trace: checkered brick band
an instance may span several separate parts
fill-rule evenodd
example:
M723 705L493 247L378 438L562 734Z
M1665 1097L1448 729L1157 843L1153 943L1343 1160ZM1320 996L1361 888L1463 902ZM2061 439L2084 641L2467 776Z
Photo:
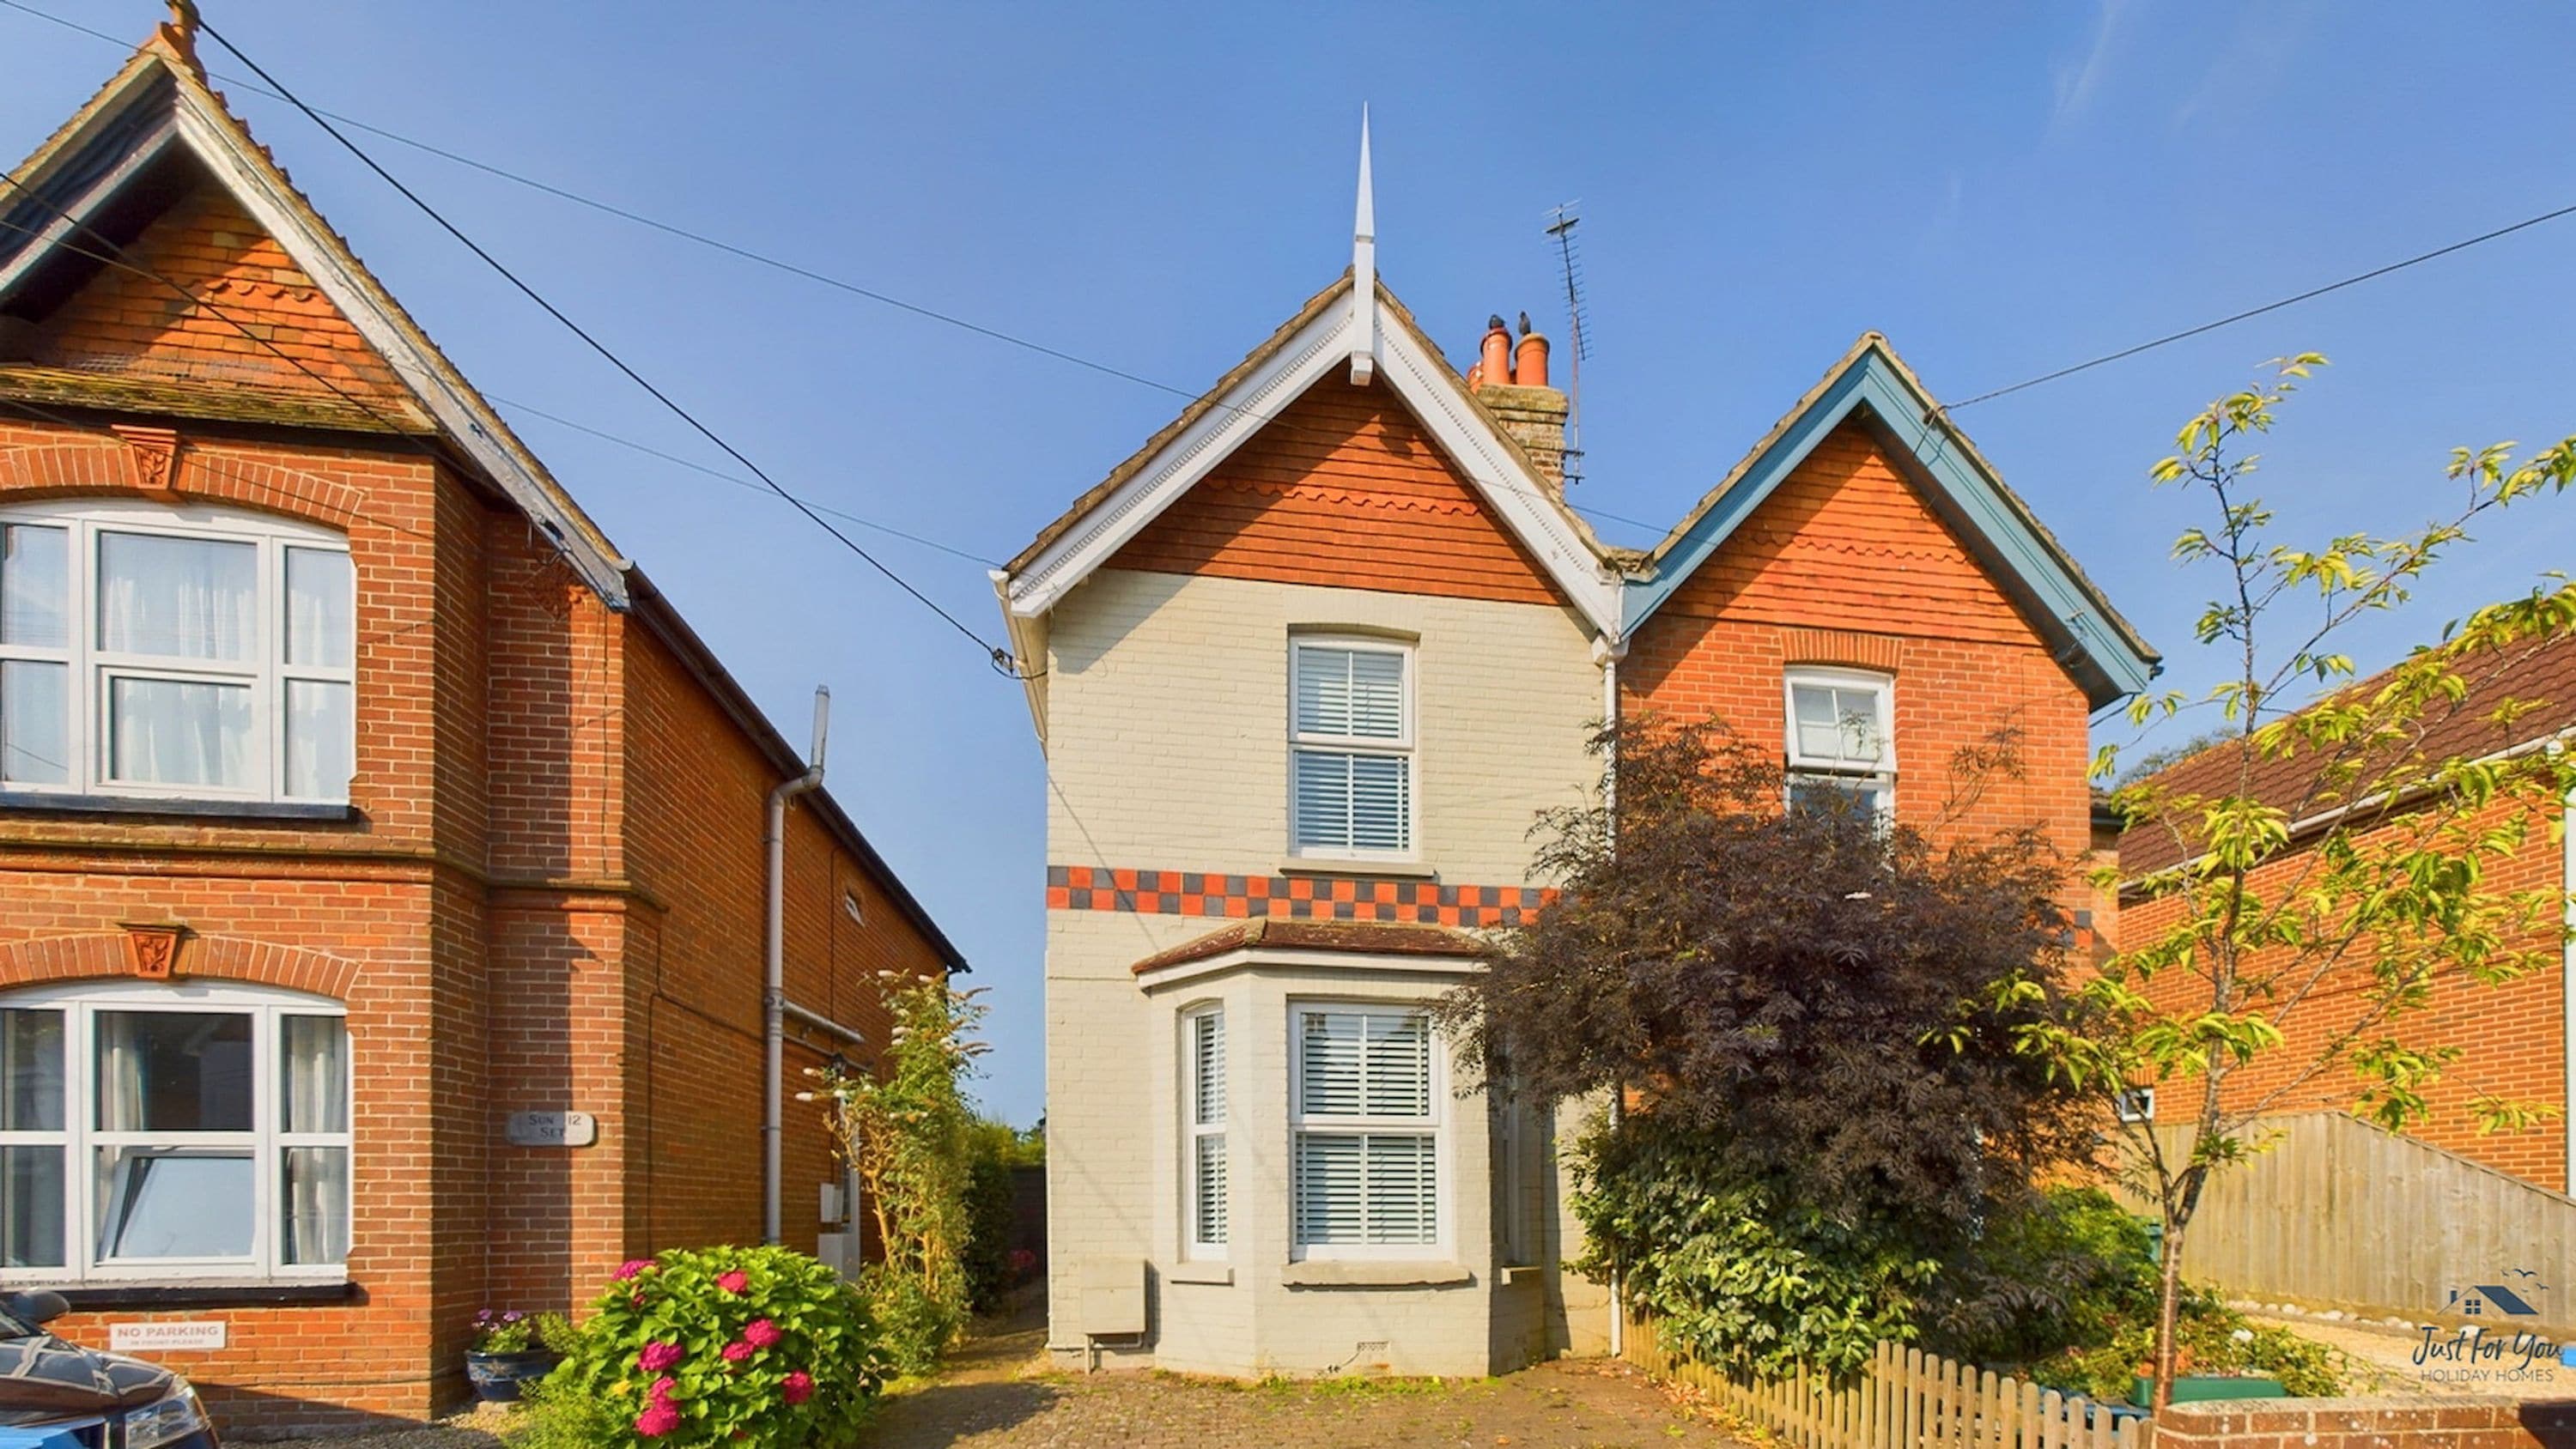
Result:
M1047 903L1051 910L1117 911L1224 919L1274 915L1294 918L1429 923L1450 926L1519 926L1530 922L1555 891L1533 886L1448 885L1432 881L1320 875L1237 875L1051 864L1048 870Z

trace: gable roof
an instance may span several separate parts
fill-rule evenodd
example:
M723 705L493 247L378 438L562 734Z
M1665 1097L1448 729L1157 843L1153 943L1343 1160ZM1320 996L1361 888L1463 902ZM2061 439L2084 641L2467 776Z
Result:
M2456 661L2466 690L2459 698L2430 703L2404 752L2362 758L2362 778L2378 782L2411 757L2429 768L2447 760L2487 758L2576 730L2576 636L2561 636L2482 651ZM2239 747L2231 740L2197 752L2153 774L2144 782L2175 795L2207 798L2240 793L2289 815L2294 841L2304 838L2299 826L2355 806L2322 777L2331 757L2314 750L2255 758L2241 792L2234 775L2240 764ZM2124 830L2118 845L2122 879L2132 880L2182 863L2196 841L2190 828L2177 833L2165 819L2146 819ZM2388 682L2397 665L2333 691L2327 699L2368 699ZM2506 724L2494 716L2509 700L2529 707Z
M1630 636L1679 590L1829 434L1854 416L1871 425L1939 517L1957 532L2067 665L2095 708L2142 689L2160 671L2160 657L2115 609L1935 401L1880 333L1865 333L1648 556L1648 575L1627 585L1622 623Z
M191 159L255 219L399 377L423 418L392 420L393 431L430 430L553 541L579 575L614 609L628 606L627 562L543 465L359 260L206 82L187 33L164 24L102 89L15 171L0 204L0 306L46 277L48 266L77 255L83 226L136 193L159 165L179 155ZM32 378L30 386L51 388L56 401L76 401L81 379ZM294 418L333 427L348 424L326 403Z
M205 380L139 378L47 367L0 365L0 396L68 406L434 437L548 536L607 607L630 614L670 648L782 778L805 772L806 762L638 567L621 555L492 407L365 267L207 83L186 33L164 24L95 95L0 186L0 306L43 279L48 265L75 254L81 227L146 184L157 166L181 154L192 159L257 221L399 376L416 411L385 416L350 402L236 389L218 398ZM963 955L827 790L805 798L838 844L853 855L953 972L970 969Z
M1616 639L1620 629L1620 584L1600 542L1551 488L1527 455L1469 390L1391 292L1378 282L1363 296L1348 271L1309 300L1246 358L1038 533L1037 537L993 577L1013 625L1041 618L1070 590L1275 418L1279 410L1362 348L1374 362L1374 378L1394 391L1471 484L1499 523L1522 545L1561 594L1602 634Z

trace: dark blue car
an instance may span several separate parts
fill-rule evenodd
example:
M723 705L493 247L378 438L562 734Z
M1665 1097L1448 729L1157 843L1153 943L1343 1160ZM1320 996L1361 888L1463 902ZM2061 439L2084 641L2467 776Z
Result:
M0 1449L215 1449L217 1441L210 1421L186 1379L166 1368L132 1357L80 1348L45 1331L42 1325L67 1311L63 1298L50 1292L26 1292L0 1297Z

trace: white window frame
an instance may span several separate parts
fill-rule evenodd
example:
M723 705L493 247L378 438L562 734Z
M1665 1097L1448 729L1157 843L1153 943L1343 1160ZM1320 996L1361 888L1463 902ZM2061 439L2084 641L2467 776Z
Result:
M1861 786L1877 789L1884 804L1878 813L1882 825L1893 820L1898 776L1897 752L1894 729L1894 676L1867 670L1813 666L1792 666L1784 672L1782 693L1785 765L1784 802L1794 804L1795 790L1800 784L1813 783L1838 787ZM1873 766L1862 767L1838 754L1831 757L1810 756L1802 749L1795 697L1800 686L1869 691L1873 697L1880 757Z
M1228 1256L1234 1218L1229 1130L1231 1123L1231 1049L1223 1003L1211 1003L1184 1010L1180 1015L1181 1036L1182 1239L1185 1260L1218 1260ZM1200 1209L1202 1143L1213 1138L1225 1161L1223 1190L1225 1194L1219 1235L1212 1239L1203 1236ZM1215 1045L1221 1094L1212 1121L1200 1096L1199 1044L1202 1022L1215 1022Z
M2125 1088L2115 1096L2115 1117L2120 1123L2153 1122L2155 1115L2156 1088L2151 1085Z
M57 1010L64 1015L62 1128L48 1131L0 1129L0 1146L52 1146L64 1151L65 1262L60 1266L0 1267L0 1284L186 1283L213 1280L287 1283L344 1281L347 1264L285 1264L286 1219L281 1202L285 1150L302 1147L338 1148L348 1153L352 1236L356 1226L354 1197L359 1163L354 1145L356 1040L345 1034L343 1072L350 1094L344 1115L351 1132L288 1132L280 1129L279 1045L284 1017L347 1017L345 1005L329 998L247 984L112 981L23 989L0 994L0 1009ZM96 1015L117 1010L252 1016L251 1130L178 1132L109 1131L96 1128ZM118 1146L249 1150L252 1156L254 1245L245 1258L117 1260L98 1257L97 1149Z
M67 778L62 782L0 782L0 795L95 795L144 799L346 804L348 793L299 797L286 793L287 690L297 682L341 684L350 690L348 747L354 761L358 710L355 661L356 578L352 559L351 619L352 656L348 666L287 664L286 554L290 548L350 556L347 537L316 525L210 505L167 506L131 500L58 500L50 503L0 507L0 525L66 529L69 638L64 648L0 644L0 658L66 665ZM256 623L258 647L249 660L224 661L131 654L99 648L98 562L103 534L127 534L253 545L258 549ZM253 778L246 786L176 785L117 780L111 774L108 701L112 682L120 679L222 684L251 690Z
M1456 1223L1448 1051L1428 1003L1367 1001L1309 997L1288 1002L1288 1177L1291 1261L1382 1260L1443 1262L1453 1258ZM1310 1134L1330 1136L1427 1136L1432 1143L1434 1232L1429 1243L1304 1243L1295 1199L1299 1177L1297 1139ZM1364 1016L1422 1018L1428 1029L1429 1076L1425 1116L1307 1115L1303 1109L1303 1021L1308 1013L1355 1014Z
M1421 763L1416 745L1416 648L1410 641L1382 636L1316 632L1291 634L1287 677L1287 729L1290 748L1286 784L1290 855L1300 859L1409 861L1418 859L1420 837ZM1375 756L1405 761L1405 796L1404 845L1395 849L1307 845L1298 835L1297 802L1298 756L1306 753ZM1388 654L1401 660L1401 681L1398 694L1398 735L1393 739L1305 733L1298 729L1296 692L1302 653L1309 649Z

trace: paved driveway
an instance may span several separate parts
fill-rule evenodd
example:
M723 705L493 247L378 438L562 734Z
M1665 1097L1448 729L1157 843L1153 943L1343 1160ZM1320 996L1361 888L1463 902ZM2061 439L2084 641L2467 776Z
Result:
M1042 1332L1026 1328L973 1341L939 1381L890 1397L860 1442L867 1449L1088 1449L1259 1449L1290 1445L1313 1449L1377 1449L1381 1446L1518 1446L1524 1449L1635 1449L1651 1446L1741 1446L1701 1419L1686 1417L1661 1391L1620 1365L1580 1360L1551 1364L1501 1379L1436 1385L1417 1381L1242 1384L1149 1373L1056 1374L1041 1368Z

